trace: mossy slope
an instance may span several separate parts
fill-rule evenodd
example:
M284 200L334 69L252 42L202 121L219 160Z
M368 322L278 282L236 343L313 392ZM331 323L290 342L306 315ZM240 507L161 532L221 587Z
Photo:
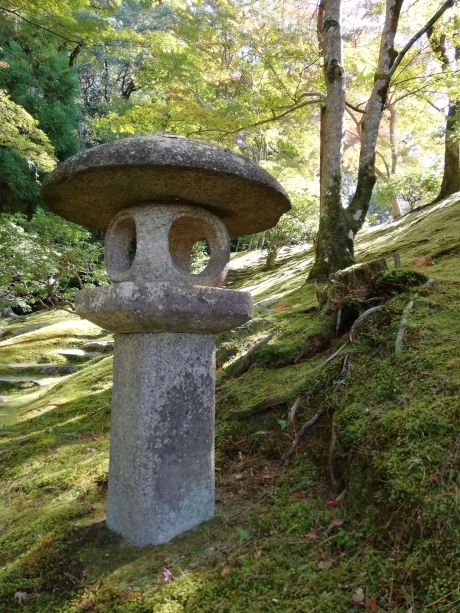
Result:
M235 257L231 279L234 286L250 288L258 302L254 322L220 338L216 443L218 488L217 518L166 545L138 550L127 545L104 528L110 403L111 357L99 359L57 384L28 395L15 394L0 406L0 611L59 611L233 612L246 611L455 611L459 609L459 527L458 502L460 347L460 202L454 198L409 216L390 227L365 233L358 243L358 256L364 260L399 253L403 263L435 279L434 285L411 288L395 295L363 326L356 341L324 368L317 367L348 338L334 338L330 318L313 310L317 303L314 285L304 283L312 257L310 252L288 252L272 273L263 273L260 262L247 263L254 254ZM62 338L43 328L0 342L0 362L44 360ZM302 423L319 411L320 417L285 465L280 461ZM410 316L403 353L394 353L394 342L404 306L418 294ZM236 378L232 373L241 356L266 334L271 336L254 351L251 368ZM58 323L53 313L14 323L15 331L44 323ZM287 411L299 394L302 398L293 429L287 425ZM70 345L81 339L69 317L63 316ZM103 334L99 329L84 329L84 336Z

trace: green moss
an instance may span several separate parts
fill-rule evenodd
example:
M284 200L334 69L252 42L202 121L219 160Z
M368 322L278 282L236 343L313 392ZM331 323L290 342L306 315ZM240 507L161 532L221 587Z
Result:
M329 319L318 317L315 289L304 281L312 258L311 251L281 258L279 268L265 275L257 261L236 271L232 283L252 290L258 302L256 323L224 335L216 418L217 510L215 519L161 547L132 548L108 531L104 524L108 461L112 359L108 357L83 365L81 371L41 390L11 395L0 407L0 610L41 612L124 611L144 612L291 611L345 612L363 610L352 603L358 589L382 610L456 610L459 599L458 435L460 376L460 287L458 283L460 231L459 205L452 200L407 216L393 225L363 233L357 244L358 257L364 261L398 252L404 265L435 279L433 286L404 287L361 326L357 340L325 368L318 367L347 337L330 340ZM0 344L0 363L49 361L54 347L79 344L84 339L104 333L65 314L47 313L0 325L22 335L6 337ZM255 354L251 368L239 377L232 376L231 365L263 334L274 333L269 343ZM394 355L394 341L406 303L418 293L407 327L403 353ZM322 417L306 433L287 465L280 461L301 425L319 411ZM335 500L329 472L337 467L342 471L345 494L341 503ZM322 353L301 357L310 338L324 335L330 343ZM303 398L293 429L287 425L287 413L299 393ZM272 409L252 415L253 409L270 399L276 401ZM13 597L16 592L26 592L29 598L20 606ZM175 580L166 583L164 568L171 572ZM385 275L398 282L398 270Z
M423 273L407 268L399 268L380 273L377 278L375 284L376 291L382 294L392 294L404 291L408 288L426 283L428 281L428 277Z

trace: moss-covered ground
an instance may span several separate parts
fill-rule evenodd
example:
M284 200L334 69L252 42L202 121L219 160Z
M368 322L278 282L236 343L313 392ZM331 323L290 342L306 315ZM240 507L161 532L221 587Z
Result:
M460 611L459 421L460 353L460 201L453 199L411 214L391 226L362 233L356 254L361 261L400 254L402 264L435 279L431 285L403 288L362 324L356 339L323 368L322 362L348 339L347 333L336 339L330 314L318 312L315 286L304 283L312 260L311 251L287 250L273 272L264 272L259 252L234 257L229 285L251 289L257 304L253 322L219 338L216 440L217 478L217 513L213 520L161 547L133 548L108 531L104 524L108 461L112 358L102 356L83 365L78 372L37 390L13 391L0 406L0 611L241 612L253 611L334 612L364 610L414 612ZM103 331L66 313L37 313L20 321L1 320L0 366L12 361L34 363L57 361L55 347L77 347L83 340L104 335ZM410 314L402 352L394 353L395 339L405 306L412 297L416 301ZM286 462L281 461L302 424L317 413L318 417ZM241 375L237 367L249 348L265 337ZM301 400L293 424L288 423L288 411L298 396Z

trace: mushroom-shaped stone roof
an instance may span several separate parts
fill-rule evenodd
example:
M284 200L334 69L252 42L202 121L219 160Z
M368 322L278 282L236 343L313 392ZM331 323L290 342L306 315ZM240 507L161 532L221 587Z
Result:
M198 204L220 217L231 235L252 234L274 226L281 215L290 208L290 201L282 186L268 173L252 161L227 149L200 141L172 135L153 134L149 136L128 138L94 147L64 161L45 179L42 189L42 198L51 210L67 219L90 227L105 230L116 213L125 208L142 203L184 202Z

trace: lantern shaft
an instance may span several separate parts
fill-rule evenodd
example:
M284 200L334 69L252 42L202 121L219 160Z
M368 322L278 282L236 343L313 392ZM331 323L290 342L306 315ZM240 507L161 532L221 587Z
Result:
M107 521L109 527L134 545L160 544L212 517L214 512L214 423L215 343L212 335L181 333L139 333L135 334L117 334L115 338L114 368Z

